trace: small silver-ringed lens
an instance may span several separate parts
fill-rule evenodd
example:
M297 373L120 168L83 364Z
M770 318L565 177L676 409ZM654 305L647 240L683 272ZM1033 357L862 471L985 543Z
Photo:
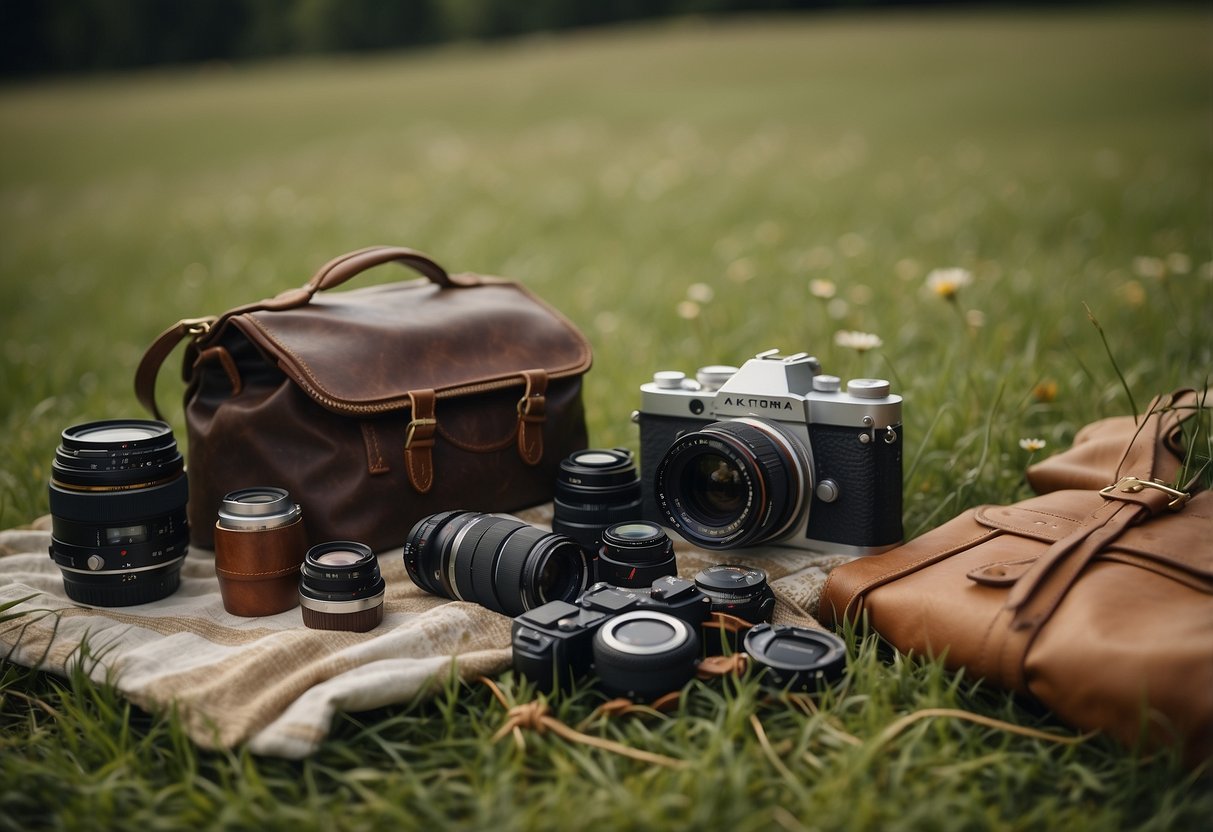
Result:
M602 641L616 652L634 655L648 655L665 653L683 644L692 637L692 632L688 624L680 619L664 613L640 610L620 614L603 625L601 632ZM622 627L634 622L641 621L657 623L670 628L673 632L669 638L658 643L642 645L626 642L616 636L616 632Z

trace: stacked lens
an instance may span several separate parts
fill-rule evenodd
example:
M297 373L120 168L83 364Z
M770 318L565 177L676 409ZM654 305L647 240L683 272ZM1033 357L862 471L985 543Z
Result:
M186 515L188 488L183 463L169 424L152 420L104 420L65 428L52 465L49 498L52 520L51 557L62 571L67 597L82 603L108 607L140 604L162 599L178 589L181 565L188 549L189 530Z
M576 539L591 556L598 551L603 531L612 525L641 517L641 486L631 452L622 448L608 449L589 449L571 454L561 463L555 487L552 531Z

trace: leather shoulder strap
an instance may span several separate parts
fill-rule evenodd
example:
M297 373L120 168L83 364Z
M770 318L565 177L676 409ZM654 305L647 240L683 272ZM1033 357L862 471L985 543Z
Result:
M316 293L339 286L365 270L393 261L412 269L443 288L456 288L474 285L480 281L466 276L457 281L441 266L428 256L413 249L396 246L373 246L346 253L324 264L303 287L289 289L273 297L236 307L217 317L194 318L181 320L161 333L143 355L135 373L135 395L141 405L157 419L163 419L155 400L155 384L161 366L177 345L189 335L203 341L209 332L233 316L256 311L275 311L296 308L308 304Z

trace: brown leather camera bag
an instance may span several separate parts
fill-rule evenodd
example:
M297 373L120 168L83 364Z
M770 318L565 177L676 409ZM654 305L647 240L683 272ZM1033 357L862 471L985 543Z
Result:
M872 627L900 651L943 657L949 668L963 668L1002 687L1033 696L1071 725L1105 731L1130 745L1143 738L1152 746L1181 744L1191 765L1213 753L1213 491L1190 496L1158 485L1176 480L1180 469L1180 422L1195 411L1198 397L1189 390L1156 400L1138 425L1132 417L1106 419L1084 427L1071 448L1029 469L1029 482L1043 495L1009 506L981 506L888 553L851 562L833 571L823 591L819 617L831 624L866 613Z
M551 499L561 459L587 445L580 379L592 364L589 343L572 324L517 283L473 274L450 275L429 257L404 247L374 247L345 254L324 265L305 286L212 317L182 320L159 336L143 357L134 379L138 400L159 419L154 386L159 368L178 342L188 337L183 366L190 494L188 511L194 545L211 548L219 501L230 490L259 485L287 488L301 506L310 542L351 538L378 550L401 546L414 521L441 510L510 511ZM328 293L368 268L395 261L420 273L426 279Z

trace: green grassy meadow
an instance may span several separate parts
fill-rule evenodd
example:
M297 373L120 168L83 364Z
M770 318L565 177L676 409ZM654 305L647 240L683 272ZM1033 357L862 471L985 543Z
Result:
M907 535L917 535L975 504L1026 498L1024 437L1047 440L1037 458L1065 447L1082 423L1144 407L1153 394L1208 383L1213 363L1213 17L1198 8L845 15L715 22L696 20L394 55L187 68L3 86L0 102L0 529L46 514L45 482L60 429L90 419L142 415L131 391L135 364L155 335L177 319L218 312L300 284L333 255L375 243L412 245L450 268L516 277L575 320L596 348L585 392L593 445L638 445L629 416L653 370L739 362L768 346L816 353L828 373L889 377L905 399ZM328 745L304 764L195 750L170 714L139 714L104 687L0 664L0 828L570 828L1196 828L1213 813L1208 771L1188 773L1170 756L1126 752L1101 738L1065 747L951 719L924 719L890 738L889 725L924 708L959 708L1065 734L1049 715L933 665L889 660L872 638L857 638L849 683L810 711L762 698L755 684L694 685L676 720L614 720L601 733L693 762L685 771L659 770L547 736L492 744L505 714L484 689L452 685L433 703L341 718ZM929 273L962 268L972 280L948 300L927 287ZM159 391L181 439L180 385L169 361ZM591 692L557 703L570 725L585 719L599 700ZM834 342L840 329L876 334L884 344L864 353Z

